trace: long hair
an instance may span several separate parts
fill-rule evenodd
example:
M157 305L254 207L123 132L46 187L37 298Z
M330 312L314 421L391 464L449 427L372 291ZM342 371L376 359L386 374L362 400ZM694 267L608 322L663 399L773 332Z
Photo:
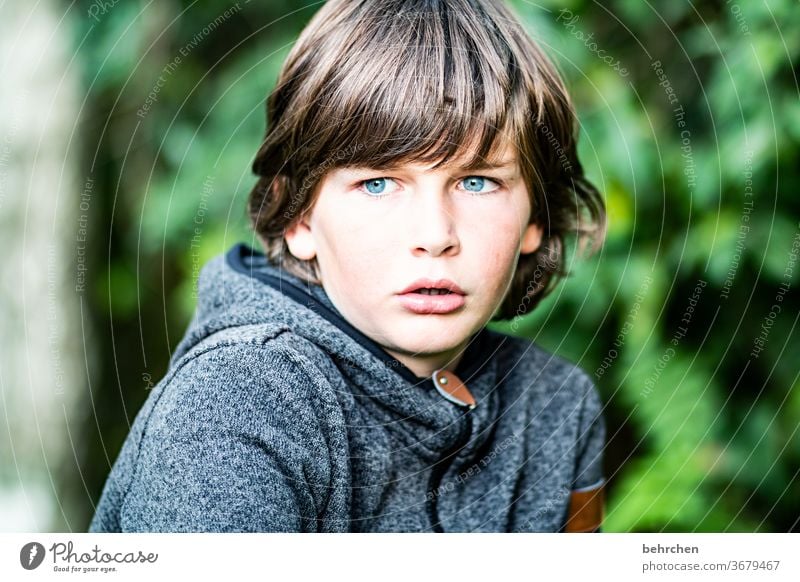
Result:
M317 260L303 261L290 254L283 234L312 207L319 182L328 170L351 165L380 168L406 162L441 164L455 158L466 159L465 169L492 158L505 140L513 142L532 203L531 222L542 226L544 237L538 251L520 257L511 287L495 317L505 320L534 307L565 273L566 237L574 233L580 246L599 247L605 228L605 210L601 196L585 177L576 150L577 122L569 97L556 70L504 3L488 0L328 0L307 25L284 63L275 88L267 100L268 129L252 166L259 178L249 197L248 213L269 260L307 281L320 284Z

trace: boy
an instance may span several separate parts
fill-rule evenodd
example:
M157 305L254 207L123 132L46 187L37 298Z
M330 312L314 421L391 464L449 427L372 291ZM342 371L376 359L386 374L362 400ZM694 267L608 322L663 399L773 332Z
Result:
M553 68L504 5L488 0L329 0L311 20L291 52L268 103L269 130L253 164L259 179L248 206L265 254L240 244L205 267L199 283L199 304L193 322L173 356L170 369L141 410L103 491L90 531L598 531L602 518L604 425L596 389L582 370L526 341L486 329L489 319L515 317L536 304L563 272L565 235L576 230L581 241L605 218L600 196L583 176L574 141L575 121L567 94Z

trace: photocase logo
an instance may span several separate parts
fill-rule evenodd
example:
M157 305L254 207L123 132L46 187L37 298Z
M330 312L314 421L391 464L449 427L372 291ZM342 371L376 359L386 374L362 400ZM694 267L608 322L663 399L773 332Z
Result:
M23 568L27 570L32 570L38 567L44 559L45 555L45 549L43 545L37 542L29 542L23 546L20 552L20 562Z

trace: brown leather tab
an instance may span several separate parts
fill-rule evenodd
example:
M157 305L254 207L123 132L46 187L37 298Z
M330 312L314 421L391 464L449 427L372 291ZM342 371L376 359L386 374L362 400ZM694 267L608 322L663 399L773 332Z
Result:
M596 532L600 527L604 517L605 483L599 486L600 487L583 491L574 491L571 493L567 520L564 531L569 533L586 532Z
M447 399L458 404L472 408L476 407L476 400L463 382L453 373L447 370L437 370L433 373L432 378L437 390Z

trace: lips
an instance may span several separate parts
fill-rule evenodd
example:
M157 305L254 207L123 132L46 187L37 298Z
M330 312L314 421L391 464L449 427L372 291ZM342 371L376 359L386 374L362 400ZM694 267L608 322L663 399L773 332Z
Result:
M465 305L465 294L461 288L452 281L447 279L430 280L426 279L419 279L398 293L398 299L404 308L416 314L446 314L459 309Z
M443 291L460 295L465 295L461 288L452 281L448 279L440 279L436 280L424 279L419 279L398 293L403 294L417 292L424 290L438 290L439 293Z

